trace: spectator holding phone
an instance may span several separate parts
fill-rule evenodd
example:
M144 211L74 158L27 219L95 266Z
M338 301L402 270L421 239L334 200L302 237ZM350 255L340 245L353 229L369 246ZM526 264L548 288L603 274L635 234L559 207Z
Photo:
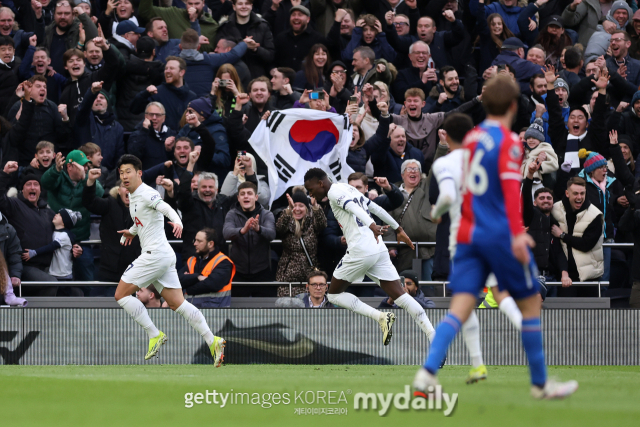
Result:
M267 177L256 173L257 168L255 158L252 154L245 151L238 151L237 156L235 159L233 171L228 173L222 185L220 193L226 196L234 196L238 191L239 185L247 181L252 182L257 186L258 192L258 203L264 206L268 206L270 199L270 192Z
M555 173L559 167L558 158L552 146L548 143L544 142L544 132L543 123L541 118L536 118L524 134L525 144L525 153L521 167L521 171L526 178L528 172L528 166L533 162L537 163L538 167L533 178L534 184L533 191L542 186L550 188L554 188L555 184Z

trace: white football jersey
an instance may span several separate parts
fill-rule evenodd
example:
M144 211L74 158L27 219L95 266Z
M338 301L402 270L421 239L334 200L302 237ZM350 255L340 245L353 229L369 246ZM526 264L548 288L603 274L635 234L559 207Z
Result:
M155 209L159 203L163 201L158 191L143 183L129 196L130 204L129 208L131 216L134 222L136 233L140 240L141 248L143 253L147 251L173 251L165 236L164 223L164 215Z
M349 203L353 203L360 207L370 216L368 205L371 203L369 199L352 186L341 183L333 183L328 193L331 208L342 230L344 236L347 242L348 250L351 256L363 256L388 251L381 238L377 242L369 226L373 220L366 224L350 212L343 208Z
M457 234L459 227L461 215L463 175L464 149L457 149L446 155L437 159L434 163L432 169L439 186L444 180L451 179L454 183L456 191L455 200L449 210L449 215L451 221L449 243L450 258L453 259L455 252L457 240Z

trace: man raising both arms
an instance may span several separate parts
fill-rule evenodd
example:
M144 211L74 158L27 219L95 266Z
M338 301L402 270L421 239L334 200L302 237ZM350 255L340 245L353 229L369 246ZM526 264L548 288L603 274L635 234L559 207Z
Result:
M379 323L383 333L383 344L387 346L392 336L392 326L396 318L393 313L381 312L359 300L356 296L345 291L351 283L363 280L365 274L377 283L397 304L409 313L431 341L435 332L423 308L401 287L399 275L390 260L388 251L384 243L377 240L389 227L376 225L370 214L369 209L384 222L392 226L396 231L398 242L404 242L414 250L413 243L396 221L383 209L367 198L355 188L347 184L332 183L322 169L312 168L304 175L305 186L311 196L318 200L328 197L331 207L342 230L348 246L347 254L342 258L334 272L327 296L330 302L373 319Z
M162 198L157 191L142 182L142 163L136 156L125 154L119 160L117 166L122 184L129 192L129 208L134 224L129 230L117 231L122 234L121 245L129 245L135 236L139 236L141 247L141 254L124 272L116 290L115 298L118 303L148 334L150 341L146 361L158 353L159 349L167 340L166 335L157 329L151 320L145 307L133 294L140 289L154 284L171 309L183 316L189 323L205 340L214 359L214 367L219 367L223 360L225 340L213 335L202 313L184 298L175 266L176 260L175 255L165 236L163 215L169 217L176 239L181 237L183 227L179 216ZM91 178L94 170L89 172Z

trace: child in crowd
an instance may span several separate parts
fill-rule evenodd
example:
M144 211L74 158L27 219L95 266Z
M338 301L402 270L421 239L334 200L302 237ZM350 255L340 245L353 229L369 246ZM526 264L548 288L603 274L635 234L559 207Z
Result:
M544 142L544 133L543 122L541 118L536 118L524 134L524 144L525 152L521 166L521 170L523 177L527 177L528 165L532 162L538 162L541 166L539 170L534 174L534 180L533 191L540 187L554 188L555 182L555 174L559 167L558 158L552 146L548 143Z
M91 168L97 168L101 169L101 176L97 179L103 187L106 193L115 185L117 178L115 170L110 173L108 169L102 165L102 160L103 158L100 146L94 143L89 142L79 147L79 150L83 152L91 164Z
M49 270L49 274L55 277L60 281L73 279L73 258L72 249L75 242L75 235L70 231L82 217L81 213L63 208L54 216L52 221L55 228L53 235L53 241L47 245L37 249L25 249L21 259L27 261L35 256L53 252L53 256Z

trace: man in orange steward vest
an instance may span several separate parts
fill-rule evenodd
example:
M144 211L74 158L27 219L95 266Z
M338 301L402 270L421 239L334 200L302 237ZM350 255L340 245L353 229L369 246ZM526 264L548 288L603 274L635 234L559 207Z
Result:
M229 307L231 302L231 293L232 281L236 271L234 263L215 246L216 232L211 228L205 228L197 233L193 243L197 254L189 258L184 266L179 272L179 279L186 296L196 308L212 308Z

